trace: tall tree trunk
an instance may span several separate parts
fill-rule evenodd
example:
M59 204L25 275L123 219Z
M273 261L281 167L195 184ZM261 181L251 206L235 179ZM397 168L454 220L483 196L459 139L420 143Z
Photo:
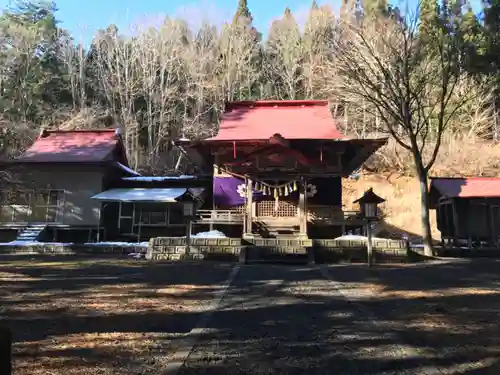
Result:
M421 159L419 157L415 159L420 159L420 161L417 161L417 175L419 180L419 184L421 197L421 213L422 235L424 247L424 254L427 256L433 256L434 254L432 240L432 236L430 224L429 205L429 191L427 181L427 172L422 164Z

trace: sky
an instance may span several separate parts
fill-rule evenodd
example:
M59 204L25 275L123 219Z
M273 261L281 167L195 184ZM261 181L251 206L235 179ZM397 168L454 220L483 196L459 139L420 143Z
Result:
M122 0L55 0L59 10L57 16L61 23L61 27L68 29L76 41L88 45L97 31L106 27L111 24L115 24L124 33L133 33L139 29L150 26L160 24L165 15L179 17L187 21L192 28L197 28L204 20L219 25L231 19L236 9L238 0ZM254 20L254 26L265 35L272 21L281 17L287 5L291 10L300 26L306 21L312 0L248 0L248 5ZM317 0L317 4L330 4L334 10L339 9L341 0ZM0 9L4 9L13 0L0 0Z
M68 29L77 41L88 43L99 28L104 28L111 24L116 24L121 31L132 31L145 26L158 24L165 15L181 17L187 21L191 27L197 27L205 20L218 24L231 19L236 9L239 0L123 0L55 0L59 10L57 15L62 27ZM299 23L304 23L312 0L248 0L248 4L254 20L254 24L257 29L265 34L272 21L281 16L288 5ZM318 4L339 4L341 0L319 0ZM0 0L0 8L3 9L13 1L10 0Z

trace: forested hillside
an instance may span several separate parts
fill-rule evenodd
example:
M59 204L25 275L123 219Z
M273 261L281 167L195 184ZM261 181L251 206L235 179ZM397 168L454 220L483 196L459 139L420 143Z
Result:
M282 18L274 22L263 39L261 30L256 30L246 0L241 0L233 20L219 28L207 23L198 30L190 30L184 20L166 18L161 27L141 30L127 37L113 25L99 31L90 46L78 45L69 33L59 26L55 4L31 1L18 2L4 11L0 19L0 114L1 118L0 141L2 154L10 157L30 143L42 127L84 128L109 126L118 123L122 126L132 167L159 173L172 168L175 158L167 156L170 139L181 137L201 137L214 132L225 101L253 99L329 99L332 103L332 113L342 131L354 137L393 135L387 125L393 116L384 117L384 107L375 108L373 100L361 100L340 84L346 72L342 65L348 55L341 47L352 34L344 32L349 25L359 25L372 45L388 46L391 26L417 10L392 8L383 0L346 1L337 15L327 6L319 6L313 0L307 22L301 30L289 9L284 9ZM494 142L500 138L497 111L500 86L500 3L486 1L480 18L463 0L438 3L433 0L423 0L415 18L419 20L414 38L422 41L448 28L454 36L454 61L459 61L459 66L453 65L455 79L448 101L456 104L443 137L438 137L440 126L436 117L436 128L430 125L422 139L429 144L438 141L443 144L435 166L446 166L446 173L465 173L459 165L470 160L469 173L494 173L497 157ZM408 150L396 138L367 165L372 170L390 169L412 173ZM422 50L426 55L425 64L440 64L439 51ZM424 93L427 99L439 94L433 85ZM477 90L487 77L489 90ZM457 158L455 150L468 150L466 159L463 152ZM473 93L467 101L462 100L466 93ZM482 152L475 154L478 142ZM425 120L432 125L433 118Z

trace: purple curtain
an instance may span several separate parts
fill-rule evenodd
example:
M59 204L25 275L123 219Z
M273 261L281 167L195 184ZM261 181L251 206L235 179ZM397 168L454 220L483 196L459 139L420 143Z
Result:
M233 177L218 177L214 176L213 181L213 193L215 205L219 207L232 207L244 204L245 180ZM314 185L316 193L307 199L311 204L334 205L340 206L342 203L342 189L340 177L330 177L328 178L314 178L309 180L309 184ZM259 201L267 197L261 193L254 190L253 195L253 201ZM284 199L298 200L298 192L296 191ZM273 199L268 196L267 199Z
M213 177L213 196L215 205L219 207L230 207L243 205L245 201L245 180L233 177ZM258 200L262 197L261 193L254 190L253 193L253 199Z

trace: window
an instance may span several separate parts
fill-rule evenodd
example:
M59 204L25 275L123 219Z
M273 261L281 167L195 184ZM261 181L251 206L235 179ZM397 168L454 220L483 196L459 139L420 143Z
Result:
M31 205L32 209L31 217L31 221L40 222L56 222L58 218L58 207L64 193L64 192L56 190L37 190L33 192Z
M11 189L11 190L2 191L1 196L2 202L3 204L12 205L29 205L30 192L28 191Z
M1 192L2 205L0 220L6 222L56 222L58 218L59 207L64 195L64 191L54 190L9 190Z
M168 222L167 204L159 204L153 203L151 204L144 204L135 206L135 217L134 224L138 225L139 224L146 226L166 226Z
M182 224L184 216L182 203L177 204L155 203L150 203L146 204L136 204L134 207L134 226L138 226L140 224L141 226L162 227L169 225Z
M26 191L22 191L15 189L8 190L2 191L2 206L0 218L1 222L25 222L29 221L30 213L30 199L29 195Z

